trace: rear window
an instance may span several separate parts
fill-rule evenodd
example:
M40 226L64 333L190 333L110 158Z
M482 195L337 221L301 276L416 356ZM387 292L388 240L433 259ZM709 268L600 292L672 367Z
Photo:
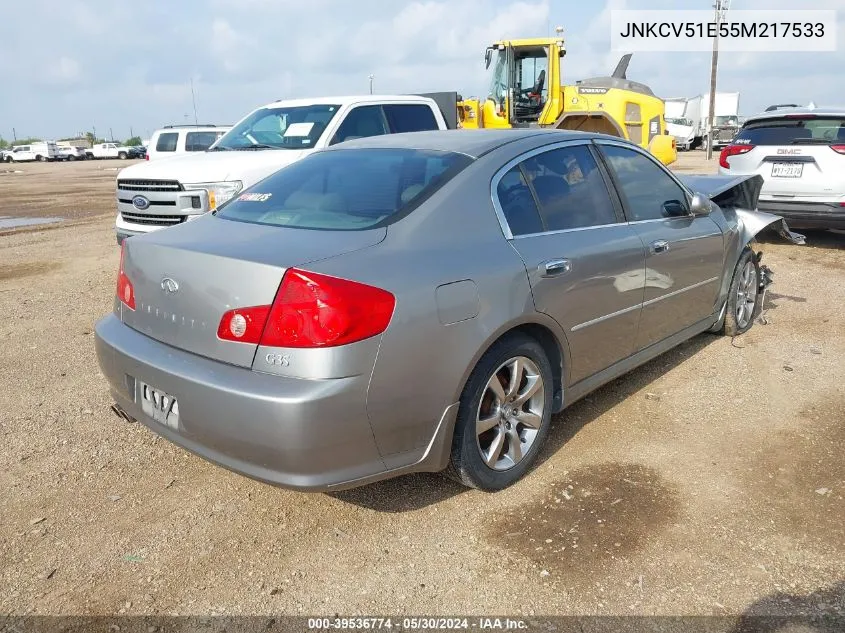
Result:
M186 151L191 152L205 151L207 149L219 138L218 132L210 131L203 131L199 132L188 132L186 135Z
M472 161L468 156L455 153L406 149L355 149L316 153L281 170L245 191L221 208L216 215L233 220L284 227L320 230L364 230L390 224L414 209Z
M845 142L845 117L817 117L800 119L785 117L748 123L738 134L734 141L735 144L746 145L791 145L837 143Z
M178 133L163 133L157 138L156 151L161 152L175 152L176 150L178 138Z

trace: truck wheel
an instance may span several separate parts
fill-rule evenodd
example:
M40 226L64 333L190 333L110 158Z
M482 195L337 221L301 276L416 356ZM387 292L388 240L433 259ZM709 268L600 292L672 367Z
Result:
M41 155L37 155L36 158L37 161L41 162L45 162L46 160L46 158L45 157Z
M125 152L121 152L117 155L120 160L123 160L127 159L127 155Z

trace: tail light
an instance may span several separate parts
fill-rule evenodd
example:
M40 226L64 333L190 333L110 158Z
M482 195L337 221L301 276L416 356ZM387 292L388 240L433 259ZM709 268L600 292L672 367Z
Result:
M130 309L135 311L135 298L133 285L124 271L124 257L126 248L124 239L122 243L119 270L117 284L117 295L120 301Z
M845 154L845 144L838 144L836 145L832 145L830 146L832 150L840 154Z
M218 337L224 340L236 341L275 347L304 348L319 348L346 345L381 334L389 325L395 306L395 297L387 291L357 282L290 268L285 274L272 305L250 307L232 310L224 314L218 328Z
M730 169L730 164L726 161L729 157L746 153L752 150L755 147L752 145L729 145L721 150L719 161L720 166L726 169Z

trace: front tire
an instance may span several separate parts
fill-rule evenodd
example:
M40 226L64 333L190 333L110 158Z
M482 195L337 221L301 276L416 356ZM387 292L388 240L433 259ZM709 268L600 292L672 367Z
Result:
M758 261L750 248L745 248L736 266L728 295L723 334L730 336L738 336L748 331L752 326L759 312L759 297L760 273Z
M469 378L461 396L452 449L447 475L466 486L487 491L501 490L515 483L532 467L548 434L551 421L554 388L552 367L542 347L536 340L522 334L515 334L498 341L481 358Z

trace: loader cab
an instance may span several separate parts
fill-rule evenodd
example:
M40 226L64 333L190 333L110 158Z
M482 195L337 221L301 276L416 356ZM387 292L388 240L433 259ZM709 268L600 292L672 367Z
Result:
M556 119L560 109L560 60L566 52L562 40L537 38L529 40L518 40L496 43L485 50L485 65L489 76L488 93L483 112L484 127L526 127L536 125L545 125Z

